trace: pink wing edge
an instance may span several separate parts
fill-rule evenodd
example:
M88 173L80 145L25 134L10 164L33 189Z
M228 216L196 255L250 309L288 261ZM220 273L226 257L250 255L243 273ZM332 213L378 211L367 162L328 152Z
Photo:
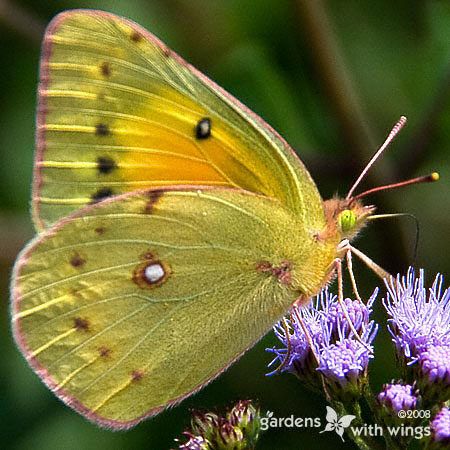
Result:
M30 366L49 389L62 401L90 421L102 427L116 431L130 429L146 419L156 415L168 408L175 406L187 398L195 394L211 382L238 360L263 337L265 333L209 378L184 395L174 399L165 404L152 409L138 418L128 421L108 419L97 414L91 410L64 389L58 388L58 384L46 368L42 366L35 357L30 357L31 353L20 327L20 319L14 320L15 315L20 312L21 292L17 285L17 281L21 274L21 269L26 265L30 255L33 251L44 239L55 234L68 223L74 219L83 216L92 209L102 207L114 201L133 196L144 195L149 192L160 191L188 191L208 190L213 191L218 189L244 192L248 195L269 198L252 192L231 188L219 188L212 186L196 186L182 185L153 189L145 189L129 192L106 199L98 203L87 206L62 219L50 228L37 236L20 253L14 266L11 279L11 307L12 329L15 341Z
M37 168L37 163L42 161L46 146L45 131L41 126L45 124L46 110L45 97L40 93L47 89L50 79L47 63L51 59L52 49L51 37L65 19L77 14L84 14L114 20L120 19L149 41L158 47L166 54L175 59L178 63L187 68L207 85L224 95L230 102L250 116L264 128L281 142L284 148L305 171L312 180L302 161L297 154L282 136L258 115L200 71L186 61L158 38L143 27L131 20L105 11L85 9L72 9L74 10L63 11L53 18L46 29L41 50L41 62L39 72L38 99L37 104L36 135L35 139L36 143L35 163L34 167L32 193L32 211L33 220L41 229L45 228L40 216L39 205L36 199L39 195L42 179L40 172Z

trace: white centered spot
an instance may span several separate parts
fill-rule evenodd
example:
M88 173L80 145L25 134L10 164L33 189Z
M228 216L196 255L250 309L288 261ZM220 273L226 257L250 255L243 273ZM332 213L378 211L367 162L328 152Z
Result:
M147 266L144 271L144 275L147 280L151 283L155 283L159 281L164 277L165 273L164 269L162 265L158 263L154 263Z

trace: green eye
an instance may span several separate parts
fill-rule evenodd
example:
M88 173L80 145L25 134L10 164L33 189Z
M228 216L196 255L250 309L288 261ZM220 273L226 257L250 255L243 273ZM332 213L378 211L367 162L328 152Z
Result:
M355 225L357 220L356 214L351 210L344 210L339 214L338 221L339 225L343 233L350 231Z

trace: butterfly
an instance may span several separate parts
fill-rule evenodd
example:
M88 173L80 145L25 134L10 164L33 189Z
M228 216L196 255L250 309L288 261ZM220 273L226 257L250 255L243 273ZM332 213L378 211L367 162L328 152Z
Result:
M308 171L286 142L265 122L204 75L183 60L149 32L129 20L102 11L76 10L61 13L51 22L44 37L38 93L37 140L32 206L37 235L18 257L12 278L12 323L15 338L28 363L57 396L88 419L104 427L126 429L193 394L210 382L257 342L295 303L305 304L333 278L338 263L351 249L349 242L373 215L374 208L366 206L355 195L323 201ZM383 277L386 273L373 262L372 268Z
M346 415L339 417L334 409L329 406L326 406L327 413L326 418L327 423L324 430L319 432L322 433L329 431L334 431L340 436L342 441L344 442L343 436L346 428L350 426L352 421L357 417L353 415Z

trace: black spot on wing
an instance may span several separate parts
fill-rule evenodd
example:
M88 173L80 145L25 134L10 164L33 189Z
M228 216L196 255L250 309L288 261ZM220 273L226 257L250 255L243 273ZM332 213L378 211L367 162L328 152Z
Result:
M131 379L133 382L137 382L141 380L144 376L144 372L143 371L139 369L136 369L131 372Z
M100 65L100 70L101 74L105 77L109 77L111 74L111 66L109 62L105 61Z
M95 233L99 235L103 235L105 233L106 229L103 227L98 227L94 229Z
M211 119L207 118L202 118L197 124L195 127L195 137L198 139L205 139L211 136Z
M107 347L103 346L98 349L99 351L99 355L104 358L109 357L111 353L111 349Z
M77 253L76 253L71 257L70 262L70 264L75 268L79 268L83 266L86 262L87 261L83 258Z
M92 195L91 198L93 203L97 203L98 202L114 195L114 193L111 188L110 188L105 187L101 188Z
M99 173L102 174L108 174L112 172L113 170L117 168L117 164L116 163L112 158L105 156L101 156L97 158L97 168Z
M133 42L137 43L141 41L143 39L142 35L138 32L137 31L133 31L130 36L130 40Z
M86 318L76 317L73 320L74 324L74 328L79 331L88 331L90 326L89 322Z
M107 136L111 134L110 130L107 124L101 123L100 123L95 126L95 134L98 136Z

